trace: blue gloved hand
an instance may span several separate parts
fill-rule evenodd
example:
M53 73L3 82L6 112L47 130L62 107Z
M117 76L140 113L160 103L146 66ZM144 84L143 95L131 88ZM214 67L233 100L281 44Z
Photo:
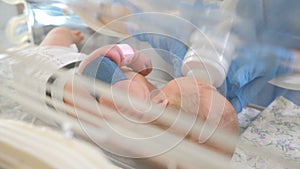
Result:
M187 50L185 44L178 40L177 39L166 36L155 34L148 33L145 33L141 34L133 35L139 40L148 42L163 59L168 63L172 65L173 65L174 71L174 76L176 77L180 77L182 76L181 72L182 64L184 58Z
M243 108L251 102L254 97L258 94L264 94L261 90L267 83L270 80L277 76L292 72L294 70L287 65L295 63L295 59L290 50L283 48L274 46L262 45L254 45L237 50L238 54L237 58L233 60L230 66L226 81L227 85L227 92L226 97L232 104L237 112L241 112Z

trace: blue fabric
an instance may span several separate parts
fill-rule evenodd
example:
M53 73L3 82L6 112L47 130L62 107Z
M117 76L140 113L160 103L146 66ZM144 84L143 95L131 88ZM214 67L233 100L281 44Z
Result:
M126 76L113 61L106 57L101 56L88 64L85 68L82 73L84 75L101 81L109 84L113 84L117 82L122 80L126 80L127 78Z

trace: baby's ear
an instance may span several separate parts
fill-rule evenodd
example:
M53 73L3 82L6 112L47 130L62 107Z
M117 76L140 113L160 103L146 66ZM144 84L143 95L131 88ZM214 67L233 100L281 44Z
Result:
M82 31L77 30L73 30L71 33L72 35L73 43L76 43L77 45L84 39L84 35L80 32Z
M164 92L161 91L157 89L155 91L154 89L151 93L151 94L150 98L153 103L159 105L163 105L161 106L167 107L167 106L169 103L169 101L164 93Z
M72 32L76 35L80 35L81 33L81 31L77 30L73 30Z

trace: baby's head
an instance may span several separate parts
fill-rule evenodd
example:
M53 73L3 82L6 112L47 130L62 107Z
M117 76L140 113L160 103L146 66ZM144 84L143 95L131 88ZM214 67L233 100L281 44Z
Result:
M226 149L216 143L211 139L214 135L214 131L223 131L228 132L234 136L238 136L239 132L239 128L238 124L237 115L234 109L230 103L212 86L198 79L190 77L181 77L183 78L178 78L171 81L162 89L160 93L152 99L155 103L160 104L164 104L168 108L175 110L175 112L182 113L189 115L196 118L198 122L204 122L210 126L209 128L216 129L210 131L210 135L208 137L199 131L192 134L188 134L187 138L200 143L212 149L227 155L229 156L233 155L234 147ZM170 126L168 126L161 126L166 128Z
M215 131L220 132L224 131L229 133L234 136L238 136L239 130L237 115L231 104L212 86L198 79L190 77L184 77L175 79L169 82L160 90L154 90L155 88L147 81L145 77L135 73L135 76L131 77L131 80L123 81L122 83L112 86L112 90L113 88L124 90L132 95L144 100L147 101L147 97L151 97L152 103L165 106L167 109L171 109L178 114L183 113L195 118L196 123L204 122L214 129L208 137L199 131L192 134L188 134L187 138L197 142L215 151L220 152L231 157L234 151L234 147L226 148L215 143L211 138L214 137ZM158 126L163 129L169 128L171 126L160 123L159 119L146 119L141 116L140 119L144 121L152 121L152 124ZM116 104L104 98L100 99L100 103L106 106L116 108ZM131 112L119 112L124 113L130 116L136 114ZM122 106L118 109L122 111ZM156 92L150 93L152 91L160 91ZM176 134L182 134L181 132ZM127 74L127 76L131 76Z

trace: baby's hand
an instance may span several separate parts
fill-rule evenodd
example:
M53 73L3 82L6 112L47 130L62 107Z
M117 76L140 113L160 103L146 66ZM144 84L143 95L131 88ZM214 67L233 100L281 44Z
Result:
M134 71L139 73L143 75L144 76L148 75L152 70L152 63L150 59L144 54L136 50L129 45L127 44L119 44L115 46L114 45L114 50L117 50L119 55L119 58L116 59L117 55L113 55L112 60L119 60L115 63L119 66L127 66L133 69Z
M134 49L128 45L126 44L119 44L118 47L121 52L122 57L121 58L121 66L127 66L133 69L134 71L139 73L145 76L151 73L152 69L152 64L151 59L150 59L144 54Z

